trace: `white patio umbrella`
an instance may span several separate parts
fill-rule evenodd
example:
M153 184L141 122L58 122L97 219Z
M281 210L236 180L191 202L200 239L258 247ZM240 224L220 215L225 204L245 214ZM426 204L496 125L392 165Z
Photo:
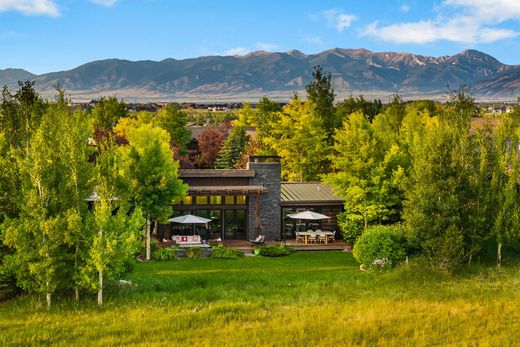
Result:
M168 221L177 223L186 224L194 224L192 225L199 224L206 224L206 228L208 228L207 222L208 223L212 221L213 220L205 218L189 214L187 215L175 217L168 219Z
M290 214L287 216L293 219L312 220L319 220L328 219L331 217L322 214L311 211L305 211L294 214Z
M185 224L205 224L212 221L213 220L209 219L189 214L187 215L171 218L167 221L178 223Z

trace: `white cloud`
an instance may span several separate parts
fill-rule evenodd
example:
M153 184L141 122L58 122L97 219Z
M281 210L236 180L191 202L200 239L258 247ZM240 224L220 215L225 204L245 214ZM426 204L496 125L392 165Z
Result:
M0 12L14 11L22 13L26 15L45 15L53 17L59 16L59 10L56 4L53 0L0 0Z
M247 54L251 52L252 51L248 49L243 47L234 47L236 48L232 48L224 52L224 55L229 56L242 56Z
M279 49L279 45L272 43L258 42L257 41L256 46L258 50L267 51L273 51Z
M439 8L439 13L436 18L406 23L396 23L384 26L380 26L378 22L371 23L361 32L361 36L370 36L385 41L401 44L407 43L418 44L425 44L442 40L463 43L489 43L518 36L519 32L498 26L509 20L520 20L520 1L516 0L444 0Z
M116 2L119 0L90 0L92 3L107 7L111 7L116 4Z
M332 10L327 10L322 13L324 17L330 27L334 27L339 33L350 27L357 18L355 15L350 14L342 12L337 9L330 9Z
M403 4L402 6L401 4L400 11L403 13L407 13L411 10L411 6L407 5L408 4Z

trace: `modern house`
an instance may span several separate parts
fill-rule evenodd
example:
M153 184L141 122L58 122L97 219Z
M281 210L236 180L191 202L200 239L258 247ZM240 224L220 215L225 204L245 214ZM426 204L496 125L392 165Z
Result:
M159 238L169 238L173 235L199 233L203 239L242 240L252 239L261 234L266 236L266 240L274 240L293 239L295 230L306 230L310 227L326 230L337 230L337 214L343 210L343 199L334 195L329 186L318 183L304 183L282 182L280 158L269 156L251 156L246 169L241 170L213 169L180 169L180 178L189 185L188 195L174 207L174 217L190 213L213 220L208 225L190 226L179 224L163 224L159 226ZM291 219L286 215L308 209L331 216L329 220L315 221L311 224Z

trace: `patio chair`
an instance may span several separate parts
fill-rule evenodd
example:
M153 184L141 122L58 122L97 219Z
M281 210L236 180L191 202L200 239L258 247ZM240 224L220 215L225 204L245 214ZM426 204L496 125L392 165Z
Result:
M322 232L318 232L317 231L316 236L317 243L325 243L327 240L327 235Z
M336 232L335 230L331 233L327 234L327 237L328 241L335 242L335 238Z
M316 243L317 241L317 233L313 232L311 233L309 233L308 239L309 243Z
M300 234L301 233L297 231L295 232L296 238L296 242L303 242L305 241L304 236Z
M254 240L250 240L251 243L256 246L265 245L265 235L258 235L256 239Z

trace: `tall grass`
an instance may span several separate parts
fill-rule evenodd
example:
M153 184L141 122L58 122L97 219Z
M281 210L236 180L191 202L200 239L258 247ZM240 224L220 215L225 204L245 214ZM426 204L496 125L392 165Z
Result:
M203 259L138 264L135 270L125 278L137 284L134 288L109 287L106 306L97 308L93 300L85 299L78 303L65 299L58 300L50 312L45 311L44 301L34 296L25 296L0 305L0 345L121 345L274 346L382 345L386 346L475 345L511 345L520 341L520 309L516 307L520 300L520 280L518 267L502 269L474 267L453 276L431 272L414 263L386 273L361 273L351 255L338 252L307 252L280 258L249 257L237 260Z

